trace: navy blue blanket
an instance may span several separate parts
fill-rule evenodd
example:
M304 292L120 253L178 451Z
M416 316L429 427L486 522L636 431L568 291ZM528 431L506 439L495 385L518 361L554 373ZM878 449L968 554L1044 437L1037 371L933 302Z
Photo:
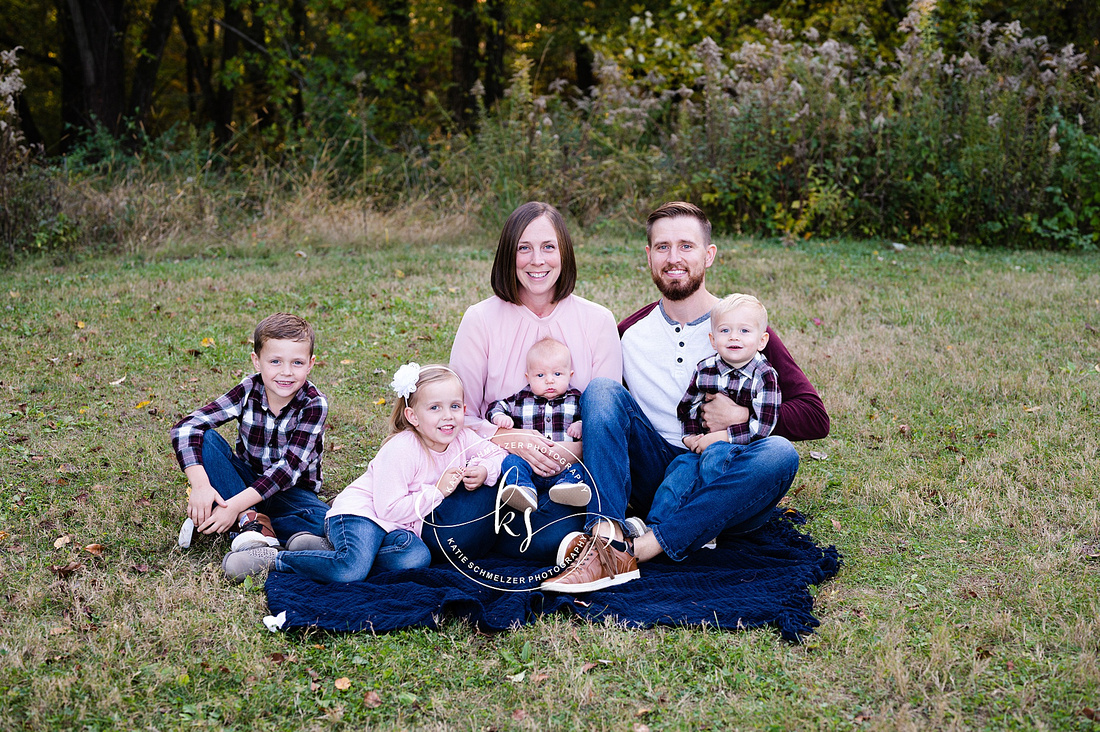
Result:
M411 627L437 628L447 617L465 618L485 631L505 630L535 621L541 615L562 612L597 621L607 618L631 627L662 625L732 629L774 626L785 640L796 641L820 624L812 614L813 600L807 587L821 583L837 574L841 560L835 547L821 548L792 525L802 518L792 511L782 517L777 510L776 518L748 537L719 537L717 549L699 551L680 564L661 558L641 565L641 578L616 587L576 596L540 592L536 587L546 568L523 560L493 557L455 566L437 563L426 569L378 574L360 582L324 585L292 574L271 572L265 585L271 614L287 613L283 629L310 627L340 631L384 632ZM513 585L523 590L501 589Z

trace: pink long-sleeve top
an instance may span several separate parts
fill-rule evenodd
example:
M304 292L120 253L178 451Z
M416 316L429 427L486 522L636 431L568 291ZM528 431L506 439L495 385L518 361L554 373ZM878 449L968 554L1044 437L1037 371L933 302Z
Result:
M483 418L492 401L510 397L526 385L526 354L532 345L543 338L552 337L568 346L572 360L573 376L570 384L582 392L593 378L606 377L620 382L622 378L622 355L615 319L608 309L576 295L569 295L558 303L549 315L540 318L525 306L508 303L494 296L475 304L467 309L456 333L451 351L450 366L459 375L464 387L467 417L466 425L486 437L493 435L497 427Z
M444 500L444 496L436 486L443 473L450 468L466 466L484 466L488 472L487 484L493 484L498 480L504 451L479 436L465 427L443 452L436 452L425 447L411 429L399 433L383 444L365 472L336 496L327 515L349 514L367 517L388 532L404 528L420 536L425 517ZM460 484L456 490L466 490Z

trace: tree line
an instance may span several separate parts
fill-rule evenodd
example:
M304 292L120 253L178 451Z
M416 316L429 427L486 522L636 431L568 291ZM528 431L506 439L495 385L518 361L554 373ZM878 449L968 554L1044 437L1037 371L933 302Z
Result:
M596 53L613 54L622 66L640 77L651 69L624 40L642 18L695 41L710 35L724 48L758 33L753 23L770 13L798 33L810 27L839 40L872 37L887 53L899 42L898 25L909 10L904 0L640 0L634 3L491 0L31 0L0 0L0 47L17 48L27 89L16 101L26 141L43 145L49 153L64 153L95 129L121 140L156 137L181 126L208 134L207 144L227 152L245 143L275 155L292 154L296 138L345 130L338 120L352 115L371 144L388 148L415 145L424 138L469 130L476 123L478 106L491 107L504 93L516 58L531 59L535 83L544 88L561 78L583 93L594 86ZM1071 42L1095 64L1100 63L1100 5L1093 0L974 0L941 2L936 10L943 37L962 36L963 27L987 20L1000 23L1018 20L1032 33L1046 35L1054 48Z

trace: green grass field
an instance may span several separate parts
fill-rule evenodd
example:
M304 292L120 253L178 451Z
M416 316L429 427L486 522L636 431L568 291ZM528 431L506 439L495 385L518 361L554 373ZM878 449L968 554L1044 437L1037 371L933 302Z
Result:
M385 635L271 634L262 627L265 597L260 586L229 586L220 575L224 540L182 553L174 546L187 485L171 453L167 431L179 417L230 387L248 367L250 329L267 313L285 309L307 316L318 330L318 363L312 378L330 397L326 498L362 472L384 435L386 384L399 363L445 361L463 308L487 295L493 236L409 244L389 233L372 245L237 245L65 264L30 262L0 274L0 728L6 729L735 729L1098 729L1100 714L1100 263L1096 256L890 247L882 243L804 243L795 248L725 239L708 283L714 292L751 291L768 305L773 325L820 391L833 420L830 438L798 446L804 461L788 502L809 517L807 532L844 553L839 577L814 591L821 629L799 646L782 642L774 631L632 630L552 618L504 635L485 635L456 620L441 629ZM653 298L639 232L579 236L580 294L607 305L620 318Z

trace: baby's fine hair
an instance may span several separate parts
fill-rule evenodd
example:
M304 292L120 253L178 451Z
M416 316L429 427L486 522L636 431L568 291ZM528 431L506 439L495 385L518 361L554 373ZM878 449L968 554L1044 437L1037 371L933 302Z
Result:
M407 397L397 397L389 421L389 429L390 433L388 438L407 430L415 430L414 426L410 423L405 415L405 407L413 407L422 391L423 387L430 384L452 379L459 384L459 388L463 389L461 381L455 372L446 366L437 364L430 364L422 367L416 384L416 389Z
M304 319L296 315L285 313L275 313L261 320L254 330L253 341L254 353L259 354L267 340L287 340L299 342L308 342L311 357L314 351L315 338L312 326Z
M533 359L548 359L557 356L564 355L571 365L571 355L567 346L563 343L551 337L546 337L533 344L528 351L526 357L528 364Z
M768 317L766 308L756 297L748 294L734 293L722 299L712 308L710 316L712 324L717 322L719 318L743 306L750 306L759 310L761 331L768 327Z

